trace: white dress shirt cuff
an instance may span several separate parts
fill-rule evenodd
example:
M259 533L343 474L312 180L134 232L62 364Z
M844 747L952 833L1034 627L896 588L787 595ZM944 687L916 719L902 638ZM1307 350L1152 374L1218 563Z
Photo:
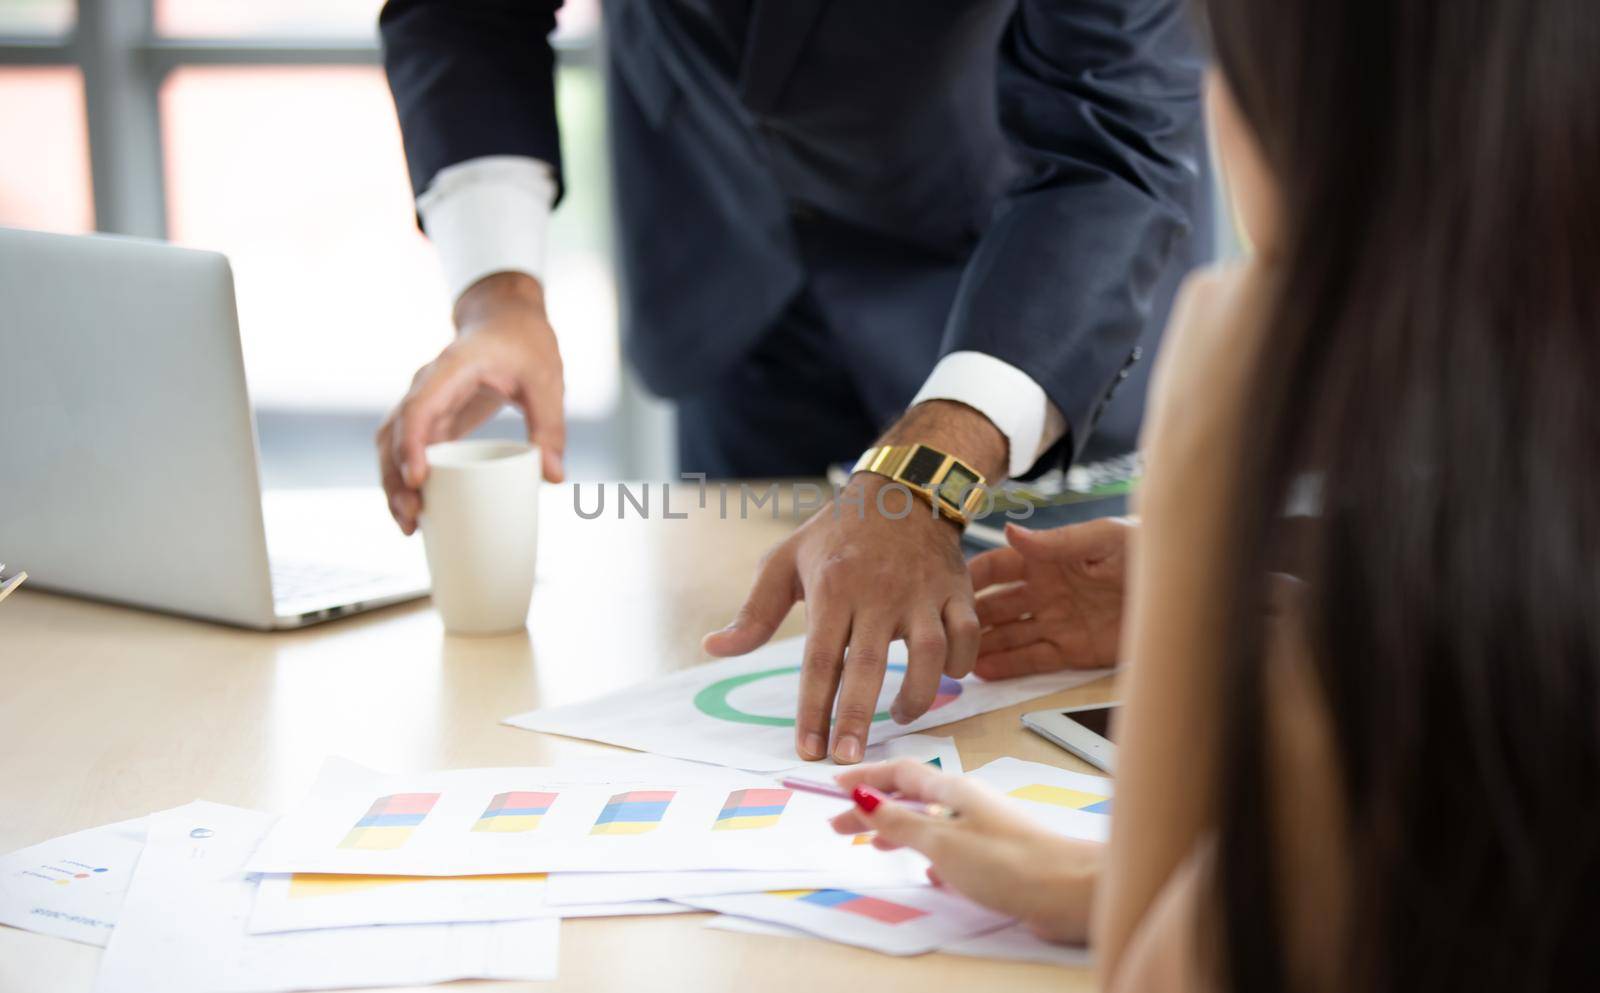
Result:
M1039 385L1024 372L997 358L980 352L962 351L949 354L942 358L912 401L912 406L930 400L945 400L959 402L984 414L1009 441L1009 476L1016 477L1025 474L1044 452L1065 434L1065 420Z
M476 158L442 169L416 202L426 232L438 251L452 302L479 279L498 272L515 271L542 279L547 228L556 192L553 169L543 161L524 156L500 155Z

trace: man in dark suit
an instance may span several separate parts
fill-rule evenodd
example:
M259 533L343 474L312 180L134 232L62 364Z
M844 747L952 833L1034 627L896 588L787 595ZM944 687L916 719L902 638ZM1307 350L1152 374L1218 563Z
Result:
M1176 284L1209 247L1198 55L1181 0L607 0L604 6L625 344L646 385L678 400L681 470L719 476L815 475L875 444L842 495L770 554L736 622L705 641L713 655L743 654L766 641L797 598L807 600L809 626L795 741L803 758L860 759L892 639L906 639L911 660L893 714L908 721L928 709L942 672L964 676L974 661L979 629L958 541L967 508L945 498L944 513L897 515L904 501L881 498L893 480L907 483L935 509L958 482L997 481L1084 454L1131 450L1142 405L1142 354L1154 347ZM561 362L539 283L543 227L565 181L561 169L549 35L558 3L521 0L389 0L379 23L420 214L456 294L457 339L422 370L378 437L390 507L405 531L414 529L427 442L465 433L508 401L522 408L551 480L562 477Z

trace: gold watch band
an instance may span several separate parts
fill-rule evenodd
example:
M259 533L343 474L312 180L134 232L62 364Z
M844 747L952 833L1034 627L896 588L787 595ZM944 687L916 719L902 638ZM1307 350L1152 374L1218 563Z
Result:
M982 474L952 455L923 444L875 446L863 454L851 472L872 472L892 479L924 498L944 516L964 528L970 521L983 500L986 481Z

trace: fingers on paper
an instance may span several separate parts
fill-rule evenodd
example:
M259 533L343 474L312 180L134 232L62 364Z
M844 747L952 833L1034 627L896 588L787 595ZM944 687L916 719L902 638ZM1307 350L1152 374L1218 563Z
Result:
M842 764L852 764L861 761L886 669L888 647L893 635L893 625L880 618L857 616L853 618L848 649L844 657L835 712L832 754L835 761Z
M848 616L840 612L821 609L808 614L808 631L803 653L796 721L796 747L798 755L808 760L824 758L827 754L832 710L839 684L846 644L850 633Z
M891 709L891 716L897 724L909 723L926 713L933 703L945 670L949 646L943 618L939 613L928 611L917 616L906 637L909 658L906 673Z
M922 814L895 801L912 801L941 804L956 811L981 804L980 789L960 776L940 771L922 762L907 758L885 763L871 763L843 771L835 777L842 789L853 790L859 786L871 787L887 797L871 815L854 806L831 821L834 831L851 834L879 831L872 844L883 849L892 849L909 844L918 847L892 826L885 832L881 815L887 807L896 806L905 813L936 824L948 823L941 819ZM891 824L902 823L891 814Z
M864 784L887 794L924 802L948 802L949 790L960 781L958 776L942 772L925 763L910 759L901 759L890 762L873 763L840 772L835 778L841 787L849 791Z
M953 829L953 822L947 819L930 815L906 805L887 800L870 813L865 813L862 818L875 833L872 845L882 850L892 850L902 847L910 847L933 859L937 860L943 838Z

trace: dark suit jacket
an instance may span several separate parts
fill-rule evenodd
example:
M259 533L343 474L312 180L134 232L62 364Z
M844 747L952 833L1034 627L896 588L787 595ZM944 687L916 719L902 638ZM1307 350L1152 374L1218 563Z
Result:
M897 267L861 336L860 360L886 370L907 364L895 355L914 354L918 368L889 391L902 405L938 354L962 349L990 353L1031 375L1067 418L1070 453L1081 449L1140 344L1153 345L1177 281L1210 247L1199 88L1201 64L1183 0L606 0L609 94L625 341L647 385L667 395L688 393L749 348L803 287L827 294L826 260L801 250L794 216L819 216L877 254L892 244ZM560 166L549 34L559 2L543 0L389 0L380 19L388 77L397 104L414 186L420 193L445 166L484 154L527 154ZM928 292L901 291L899 272L926 270ZM1136 429L1141 397L1122 397Z

